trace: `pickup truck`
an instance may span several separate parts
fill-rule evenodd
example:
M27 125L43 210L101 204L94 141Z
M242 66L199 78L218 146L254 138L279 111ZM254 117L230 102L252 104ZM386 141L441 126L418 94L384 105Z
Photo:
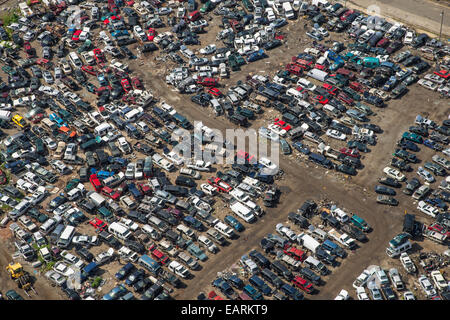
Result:
M297 260L290 256L284 253L280 250L281 251L277 251L276 256L277 259L285 263L294 270L299 270L301 267L301 261Z
M338 159L340 155L340 152L331 148L330 146L326 146L324 143L320 143L317 148L317 152L321 154L329 157L334 159Z
M336 240L343 245L351 250L355 248L356 244L355 245L355 240L345 233L341 234L338 232L333 228L328 233L330 236L331 237Z

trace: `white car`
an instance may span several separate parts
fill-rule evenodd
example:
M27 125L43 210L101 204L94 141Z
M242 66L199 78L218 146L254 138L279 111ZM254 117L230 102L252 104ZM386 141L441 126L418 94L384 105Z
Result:
M58 263L57 261L53 267L53 270L63 276L68 277L73 274L74 274L75 271L64 263L59 261Z
M430 273L430 275L437 288L442 291L446 291L444 290L448 287L448 283L447 282L439 270L435 270Z
M145 33L139 25L135 25L133 28L134 34L139 38L144 41L148 38L147 37Z
M300 78L299 80L298 78L297 84L305 89L310 91L314 91L316 89L316 85L315 85L310 81L304 78Z
M277 142L275 141L279 141L279 135L274 132L270 130L265 127L260 127L258 131L260 136L261 136L268 139Z
M114 249L112 248L110 248L106 251L102 252L95 257L95 262L100 265L103 264L107 263L112 260L112 259L114 255Z
M267 128L274 133L278 135L283 137L285 136L287 132L286 130L281 128L281 127L277 125L272 123L273 124L269 124Z
M364 287L364 286L367 282L370 276L370 274L368 270L363 270L363 271L355 280L352 285L356 289L359 287Z
M266 13L268 21L271 22L275 20L276 18L275 14L272 8L266 8Z
M403 181L406 179L405 175L400 172L399 170L389 167L385 167L383 170L383 171L387 176L392 178L398 181Z
M217 192L217 188L209 184L206 183L202 184L201 183L200 189L207 194L212 196L216 194Z
M417 173L421 178L430 183L434 182L435 180L435 179L431 173L420 166L418 169Z
M348 291L347 291L343 289L342 289L338 295L336 296L334 300L349 300L350 298L349 293L348 295Z
M439 209L436 208L432 206L424 201L419 201L417 208L417 209L426 214L434 218L439 214Z
M407 31L404 38L403 43L407 45L411 44L415 36L415 32L413 31Z
M78 235L73 237L72 241L75 245L79 244L80 245L85 245L90 246L99 244L98 243L98 237L96 236L82 235Z
M404 300L416 300L415 296L414 295L411 291L408 291L404 292L403 296Z
M130 219L123 217L120 219L120 223L121 223L127 227L132 231L135 232L139 227L139 225L138 224L134 222Z
M53 139L47 136L43 138L44 143L45 143L50 150L56 150L57 146L57 145Z
M136 164L134 162L130 162L129 164L128 162L125 173L125 177L126 179L130 180L134 179L135 169Z
M327 37L329 36L329 32L324 28L322 27L317 28L313 29L320 34L321 34L322 37Z
M120 150L122 152L126 154L131 153L131 150L130 146L125 137L120 137L118 140L118 147Z
M269 159L265 157L261 157L258 161L258 163L262 165L268 169L272 171L277 171L278 169L278 165L274 163Z
M168 266L168 267L170 271L184 279L188 278L190 276L190 272L182 265L180 263L176 261L172 261Z
M432 298L432 297L436 296L437 293L436 290L430 281L425 275L421 275L418 279L420 285L423 290L428 298Z
M51 96L55 96L59 94L59 90L56 89L52 87L48 86L45 86L43 85L38 88L38 91L46 94Z
M45 273L45 277L56 285L61 286L66 282L66 277L52 270L49 270L49 271Z
M205 48L201 48L200 51L200 53L206 55L213 54L216 50L217 48L215 44L209 44L211 45L207 45Z
M364 288L362 287L356 287L356 293L358 300L370 300Z
M431 81L438 84L439 85L444 83L445 79L436 74L426 74L424 77L425 80Z
M280 235L285 236L290 239L290 240L295 242L297 238L297 237L296 233L292 231L289 227L283 225L282 223L278 223L276 226L276 230Z
M342 141L346 140L346 135L343 133L337 130L333 129L329 129L326 131L326 135L330 137L338 140L342 140Z
M423 79L419 79L417 83L422 86L432 91L436 91L438 86L438 84L433 82L429 80Z
M170 151L168 154L164 153L164 156L176 165L182 165L184 163L184 159L174 151Z

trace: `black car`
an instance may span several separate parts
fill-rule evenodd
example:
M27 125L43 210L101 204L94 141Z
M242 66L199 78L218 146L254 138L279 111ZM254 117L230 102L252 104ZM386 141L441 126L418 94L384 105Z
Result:
M314 284L318 286L322 284L322 280L321 277L316 274L310 269L306 267L304 267L299 270L299 274L304 278L307 280L311 281Z
M379 194L386 195L394 196L396 195L396 191L394 189L381 185L377 185L375 188L375 192Z
M315 252L315 256L326 264L330 265L335 266L337 261L336 260L336 256L328 253L320 247L318 247Z
M344 224L341 229L343 231L347 233L352 237L361 242L366 242L368 239L365 233L359 229L353 226L348 224Z
M133 272L126 278L125 282L128 286L132 286L133 284L141 279L145 276L145 270L143 269L138 269Z
M412 168L406 161L398 159L399 158L393 158L391 161L391 165L395 168L396 168L402 171L407 171L405 172L411 171Z
M392 187L397 188L401 187L401 183L394 179L390 177L382 177L378 179L378 182L385 185Z
M395 293L390 286L383 286L381 289L381 290L383 294L387 301L388 300L396 300L397 298L395 294Z
M410 126L408 130L413 133L415 133L424 137L426 137L428 136L428 132L426 128L421 126Z
M307 228L310 225L307 219L299 214L292 212L291 211L288 215L288 220L299 226L303 228Z
M76 290L66 287L62 287L62 290L68 298L70 300L81 300L81 298L79 294L78 294Z
M90 262L94 259L94 255L86 248L81 246L77 246L75 249L75 252L84 260L88 262Z
M396 144L399 146L408 150L416 152L420 151L420 148L413 142L404 138L403 138Z
M341 164L337 166L336 169L338 171L346 174L353 175L353 176L357 174L357 172L354 167L343 164Z
M260 247L262 248L265 253L272 253L274 252L275 244L274 242L268 239L264 238L260 241Z
M253 250L249 252L249 255L258 266L262 268L271 266L270 265L270 261L263 255L259 252L255 250Z

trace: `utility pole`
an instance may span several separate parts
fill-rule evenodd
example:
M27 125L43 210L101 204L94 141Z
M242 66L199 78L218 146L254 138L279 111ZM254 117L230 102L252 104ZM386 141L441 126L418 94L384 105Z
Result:
M444 15L444 11L442 11L440 15L441 17L440 33L439 34L439 41L441 41L442 30L443 22Z

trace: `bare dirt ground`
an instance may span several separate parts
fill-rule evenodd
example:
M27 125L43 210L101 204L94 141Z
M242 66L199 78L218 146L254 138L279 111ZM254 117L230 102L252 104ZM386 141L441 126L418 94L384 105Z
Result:
M450 112L449 102L438 98L438 96L417 85L412 85L409 93L400 100L390 101L386 109L375 109L377 115L371 117L373 122L381 126L384 131L379 137L378 143L363 159L364 168L356 177L350 178L335 172L330 172L306 162L297 152L289 156L281 156L280 166L285 173L282 179L277 182L282 192L280 203L276 208L266 209L266 214L253 225L246 225L246 231L241 234L239 239L233 241L216 255L208 254L209 258L202 266L202 270L194 273L194 279L186 281L187 288L174 291L173 297L177 299L195 299L199 292L205 290L218 273L229 267L250 250L258 247L259 240L270 232L274 232L275 225L280 222L285 222L289 212L294 211L307 199L333 201L342 207L363 217L373 228L373 232L368 235L369 241L343 261L327 279L327 283L313 299L333 299L342 287L351 293L355 292L350 285L358 274L369 265L377 264L383 267L396 266L399 260L390 260L385 253L385 248L389 240L401 231L402 219L405 210L412 212L426 221L426 217L417 211L411 199L401 194L397 197L401 205L396 208L383 207L376 204L373 188L384 167L390 159L390 155L400 134L412 124L416 115L421 114L439 122L447 118ZM172 67L172 61L155 61L156 52L134 62L128 61L131 70L142 79L146 87L152 90L156 96L172 105L192 122L201 121L209 127L223 130L236 127L223 117L215 117L210 108L202 108L190 101L189 97L178 94L165 84L165 73ZM312 43L304 35L303 21L301 19L290 23L288 27L283 29L286 37L285 45L269 52L269 58L258 61L242 67L242 71L232 74L230 79L222 81L224 89L251 74L271 75L287 63L291 56L296 55ZM11 238L3 239L0 243L0 290L4 292L17 286L8 277L4 268L11 260ZM35 287L39 294L38 299L63 299L61 291L50 286L48 281L39 276ZM114 286L113 274L121 267L120 263L114 262L102 268L106 271L103 277L106 282L101 291L102 295ZM273 110L265 110L265 113L252 122L253 129L265 124L281 114ZM201 35L202 45L193 47L197 49L213 42L219 27L213 23L206 34ZM62 189L68 180L77 176L73 175L62 177L56 185ZM425 242L419 244L442 253L443 247ZM89 226L80 226L80 233L93 234L93 228ZM220 211L220 200L215 215L222 217L227 210ZM95 254L107 248L103 245L90 250ZM428 149L420 155L432 156ZM344 144L333 141L332 145L337 147ZM8 237L8 232L3 230L1 235ZM332 35L333 39L340 39L340 36ZM93 98L91 94L85 93L86 97ZM32 273L34 271L25 266ZM168 30L164 28L160 32Z

